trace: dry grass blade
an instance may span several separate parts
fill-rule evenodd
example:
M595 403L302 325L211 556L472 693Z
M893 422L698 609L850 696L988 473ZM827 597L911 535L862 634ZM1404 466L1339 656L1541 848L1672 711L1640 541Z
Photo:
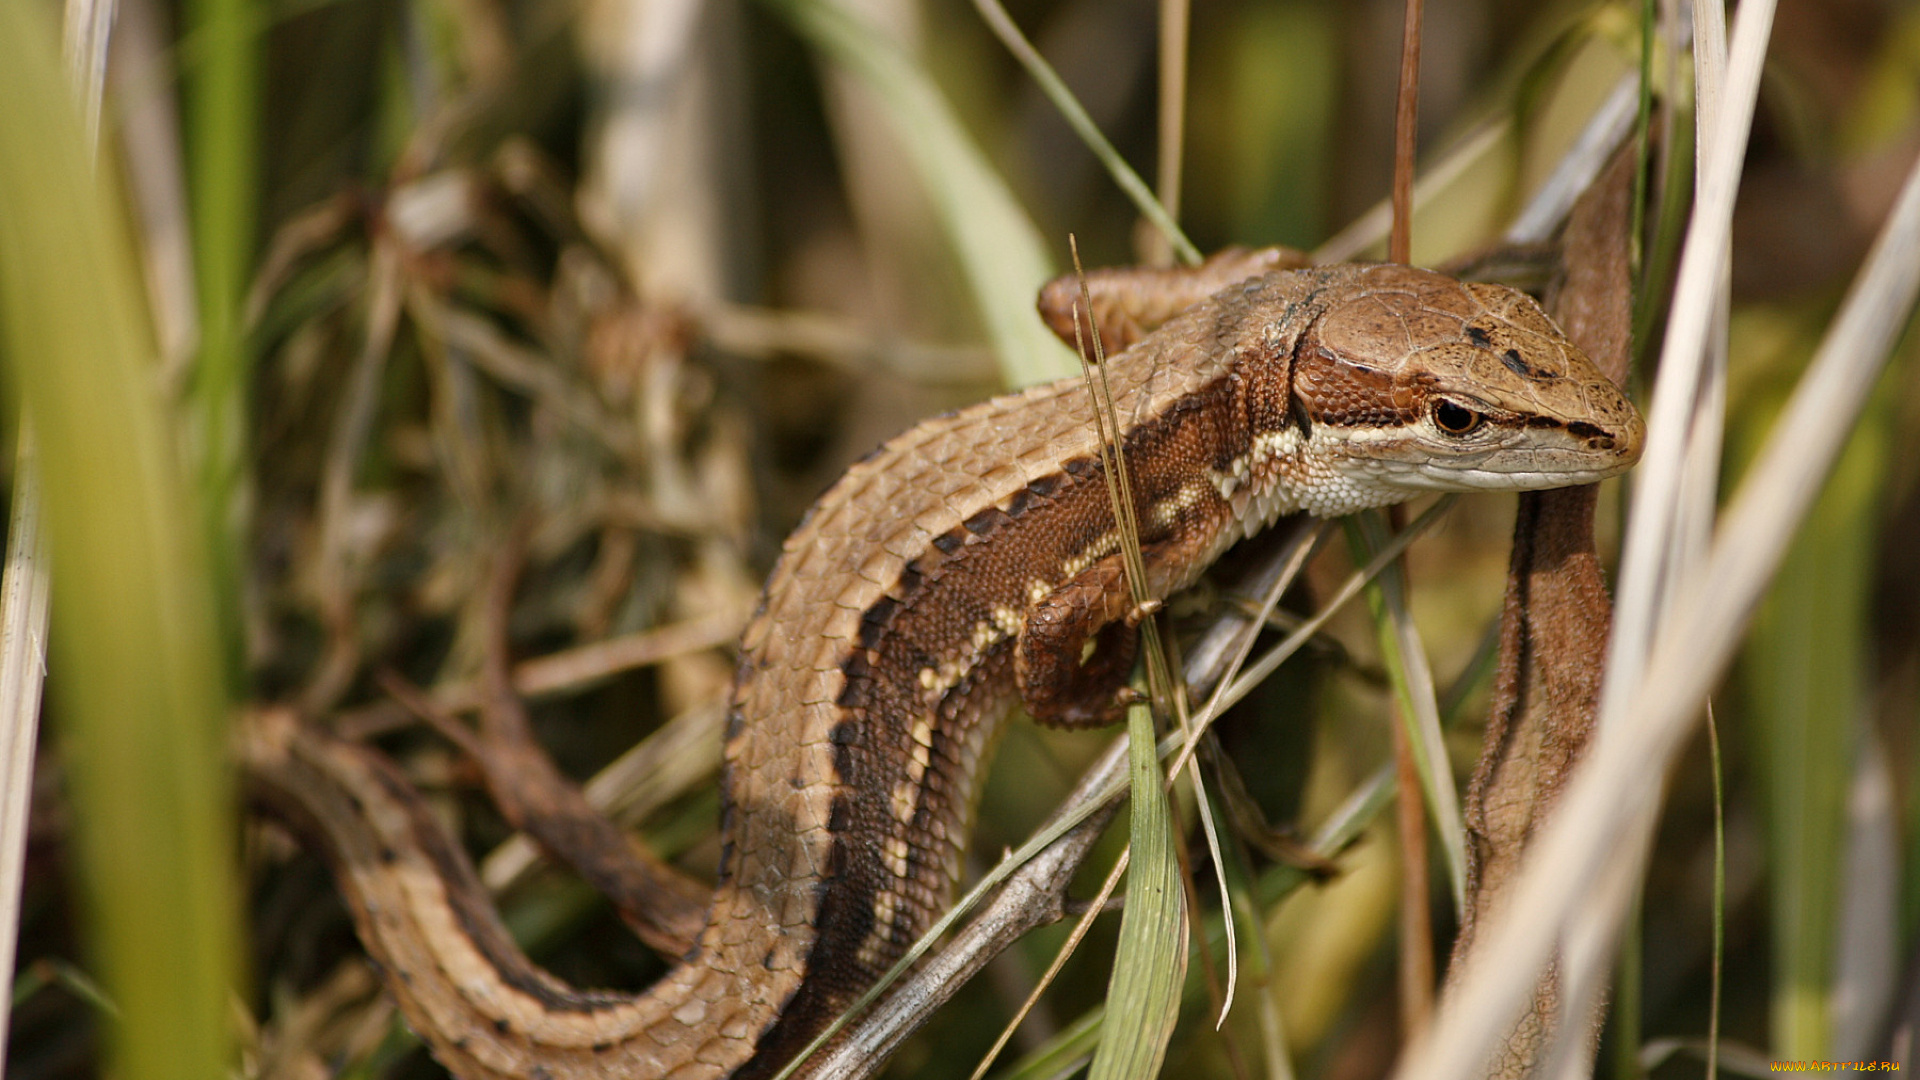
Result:
M69 76L81 105L86 140L97 152L102 105L105 89L108 50L117 6L114 0L66 0L63 43Z
M23 428L20 438L4 577L0 577L0 986L12 986L20 912L20 899L40 706L45 673L45 637L47 628L48 574L41 548L38 470L30 431ZM5 1061L8 1007L0 1002L0 1062Z
M1652 807L1658 799L1662 778L1734 649L1799 520L1810 504L1920 293L1920 167L1909 175L1895 209L1811 366L1719 525L1705 570L1684 592L1660 627L1644 677L1606 714L1592 756L1570 785L1559 813L1528 861L1512 902L1517 916L1491 933L1484 954L1499 962L1471 962L1457 994L1448 997L1432 1036L1404 1059L1396 1076L1448 1080L1476 1075L1492 1041L1510 1020L1569 916L1596 901L1595 889L1609 869L1630 874L1637 865L1642 814L1621 814L1621 807Z
M1726 271L1734 205L1772 17L1773 0L1761 0L1740 10L1725 93L1717 96L1708 82L1700 95L1703 145L1699 190L1686 241L1648 421L1646 451L1636 477L1632 519L1623 546L1614 641L1602 711L1604 716L1618 706L1614 699L1634 683L1661 611L1661 597L1671 595L1674 569L1665 566L1663 553L1688 524L1681 515L1694 431L1693 417L1704 395L1713 393L1707 374L1707 347L1716 319L1724 320L1724 309L1716 299ZM1703 56L1714 56L1711 33L1699 37ZM1703 77L1715 69L1710 61L1702 67Z

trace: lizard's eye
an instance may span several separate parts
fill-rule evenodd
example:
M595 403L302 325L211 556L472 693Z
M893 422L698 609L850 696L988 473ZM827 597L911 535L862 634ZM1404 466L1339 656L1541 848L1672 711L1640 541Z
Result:
M1441 399L1433 406L1432 416L1436 425L1443 433L1453 436L1465 436L1480 427L1484 420L1482 415L1451 400Z

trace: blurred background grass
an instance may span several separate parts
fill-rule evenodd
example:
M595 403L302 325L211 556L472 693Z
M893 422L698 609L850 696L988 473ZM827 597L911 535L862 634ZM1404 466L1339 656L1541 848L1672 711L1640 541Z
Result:
M1024 307L1075 233L1089 265L1132 261L1141 233L1133 210L962 0L872 0L858 4L503 0L121 3L102 159L124 209L69 206L72 231L131 223L146 292L79 275L68 296L146 310L121 393L143 384L186 482L152 514L199 550L143 584L206 604L236 699L290 702L382 735L482 852L505 835L455 754L383 713L371 673L387 666L430 684L470 675L478 658L477 585L503 527L530 515L534 557L512 630L524 656L749 604L781 536L844 464L902 426L1054 361ZM1917 993L1920 920L1920 367L1900 356L1715 708L1727 756L1726 1036L1762 1059L1871 1056L1895 1001ZM266 826L231 831L251 870L244 898L214 883L175 891L128 859L89 853L89 822L177 823L127 784L87 782L85 740L149 729L85 726L91 675L54 662L28 870L8 1076L98 1075L113 1035L138 1045L146 1009L181 1008L152 1038L219 1049L212 1016L232 1015L250 1075L433 1076L375 989L318 864ZM1920 139L1920 7L1890 0L1783 2L1734 231L1732 475L1822 330ZM1182 223L1198 244L1318 244L1387 194L1400 3L1219 0L1193 12ZM1479 130L1491 141L1416 221L1415 257L1432 262L1488 241L1556 161L1597 101L1638 61L1638 5L1464 0L1428 11L1420 117L1429 159ZM1295 892L1263 914L1273 970L1253 991L1274 1000L1301 1076L1381 1076L1400 1042L1392 988L1397 861L1382 818L1329 884ZM1325 646L1235 712L1222 731L1268 817L1313 828L1388 756L1387 687L1366 616L1348 613ZM1702 747L1675 778L1646 897L1629 1031L1603 1067L1636 1076L1640 1042L1705 1034L1711 925L1712 790ZM1511 499L1469 498L1412 555L1413 603L1439 683L1466 688L1449 734L1462 777L1476 755L1486 673L1470 665L1499 604ZM1139 173L1153 176L1156 5L1143 0L1011 3L1012 14ZM728 651L707 647L582 685L538 708L548 745L579 776L725 691ZM586 985L642 986L659 968L597 903L551 873L515 887L503 902L542 963ZM133 963L167 986L177 961L119 957L114 910L222 920L229 902L248 909L245 979L147 1006ZM1007 738L984 799L976 852L1018 843L1102 739L1017 726ZM963 1076L1064 931L1056 928L1000 962L895 1061L896 1076ZM698 871L714 859L712 784L699 779L656 799L643 830ZM1166 1075L1237 1075L1263 1037L1244 1007L1221 1038L1190 1022L1175 1039ZM1100 998L1110 926L1015 1042L1030 1050ZM6 358L16 389L66 377L27 349L10 305ZM204 734L186 745L207 807L229 806ZM125 580L127 554L93 566L57 549L60 579ZM9 304L43 268L8 226ZM121 1018L72 990L74 971L99 975ZM111 673L137 679L131 644L93 650ZM830 35L849 14L872 42L850 56ZM56 633L102 643L96 626L56 608ZM1438 867L1431 889L1443 949L1452 905ZM1312 572L1321 594L1344 568L1333 554ZM1682 1053L1653 1075L1690 1075L1701 1067ZM40 212L10 198L0 222Z

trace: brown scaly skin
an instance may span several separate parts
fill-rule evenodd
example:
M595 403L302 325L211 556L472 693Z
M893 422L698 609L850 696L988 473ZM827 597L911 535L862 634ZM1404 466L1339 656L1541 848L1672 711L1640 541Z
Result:
M1044 722L1078 725L1106 720L1130 650L1113 521L1085 386L1073 379L1024 390L921 423L849 469L789 539L743 640L724 769L726 851L707 926L687 959L641 996L579 993L538 971L508 941L457 851L378 756L271 716L257 726L246 751L258 788L317 830L334 861L363 938L413 1025L459 1077L756 1076L777 1068L900 955L935 919L957 879L984 753L1016 695ZM1235 251L1192 273L1106 271L1089 282L1105 296L1135 290L1164 308L1200 301L1108 360L1153 598L1185 588L1228 545L1284 513L1342 514L1431 491L1539 488L1591 482L1626 470L1637 458L1644 429L1633 408L1522 294L1389 264L1241 274L1284 264L1279 256ZM1123 342L1168 313L1151 311L1118 327ZM1079 662L1089 636L1100 644L1084 667Z

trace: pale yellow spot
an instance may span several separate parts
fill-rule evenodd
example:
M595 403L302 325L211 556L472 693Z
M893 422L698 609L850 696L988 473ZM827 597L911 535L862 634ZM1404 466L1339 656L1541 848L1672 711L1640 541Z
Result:
M1119 531L1115 530L1107 533L1090 544L1080 552L1064 561L1062 565L1063 579L1070 579L1080 574L1097 561L1118 550L1119 540Z
M889 871L895 878L902 879L906 878L910 869L910 850L905 839L899 836L888 837L883 852Z
M1012 636L1019 632L1021 624L1021 615L1008 605L998 605L993 610L992 614L994 623L1002 638Z
M968 654L955 659L943 662L937 667L922 668L919 678L920 683L927 694L928 700L936 702L963 679L974 663L974 655Z
M923 779L930 763L932 742L932 729L930 720L922 716L915 724L911 732L912 741L907 768L907 782L917 790ZM911 821L911 807L906 815L902 815L902 821Z
M1206 485L1195 482L1185 485L1173 495L1156 503L1153 508L1153 515L1157 523L1163 526L1173 525L1183 513L1200 503L1205 496L1207 489Z
M987 621L980 621L973 627L971 641L976 655L986 652L998 641L1000 636L994 625Z
M895 819L905 824L910 824L917 809L918 797L918 784L917 779L900 781L892 788L891 805Z
M1041 579L1036 578L1029 583L1027 591L1030 604L1037 605L1044 601L1053 592L1053 586Z
M893 924L897 915L897 904L893 893L883 890L875 895L873 902L874 928L863 943L857 955L861 963L872 966L877 965L886 959L888 944Z

